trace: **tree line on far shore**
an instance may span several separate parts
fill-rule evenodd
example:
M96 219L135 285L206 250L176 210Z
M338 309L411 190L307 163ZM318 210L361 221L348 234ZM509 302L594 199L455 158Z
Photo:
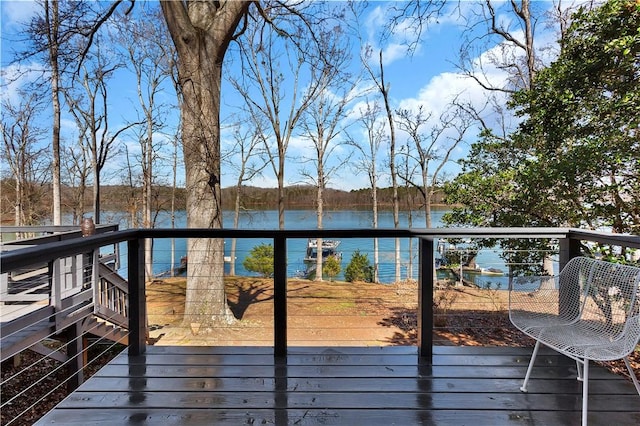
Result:
M142 188L121 185L108 185L101 188L105 210L128 212L132 219L132 226L136 225L135 218L138 214L142 195ZM370 208L372 204L369 188L353 190L326 189L325 207L329 209L347 209ZM244 185L241 189L241 208L249 210L260 209L277 209L277 188L263 188ZM173 203L173 210L184 210L186 206L186 194L184 188L173 188L169 186L155 186L153 190L154 211L170 211ZM285 187L285 204L287 209L315 208L316 196L315 187L303 185ZM51 185L44 184L32 192L33 196L24 207L31 211L30 217L45 219L50 218ZM90 191L81 191L80 188L62 187L63 210L67 213L80 217L83 210L82 206L89 206L91 202L89 195ZM13 207L12 203L14 187L12 182L4 178L0 183L0 191L2 199L0 206L3 223L13 223ZM404 187L399 190L400 204L408 209L421 209L421 196L417 189ZM222 188L222 205L225 210L234 210L234 202L238 189L234 187ZM378 206L383 209L392 207L392 188L380 188L378 198ZM433 205L446 205L443 191L437 189L435 193ZM85 193L84 201L80 202L78 193ZM79 223L77 219L73 223Z

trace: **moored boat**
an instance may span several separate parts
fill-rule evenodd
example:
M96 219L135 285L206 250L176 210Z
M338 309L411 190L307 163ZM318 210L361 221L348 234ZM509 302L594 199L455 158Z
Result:
M331 256L339 257L337 258L341 260L342 254L337 251L337 247L340 245L341 241L337 240L328 240L322 239L322 246L320 251L322 254L322 258L323 260ZM305 263L316 263L319 251L318 246L318 239L310 239L309 238L305 257L304 259Z

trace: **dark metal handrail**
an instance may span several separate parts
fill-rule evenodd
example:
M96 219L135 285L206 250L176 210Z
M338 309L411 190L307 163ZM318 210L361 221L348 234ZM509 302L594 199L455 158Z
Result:
M8 241L2 241L2 244L8 246L35 245L51 242L72 239L82 236L82 231L79 226L2 226L0 229L0 236L4 234L44 234L37 236L28 238L24 238ZM95 234L100 234L119 230L119 225L111 224L96 224Z
M43 244L36 247L23 248L16 253L3 253L0 257L0 271L11 270L33 264L33 258L43 262L88 251L100 246L147 238L274 238L278 236L286 239L303 238L453 238L574 238L584 235L584 239L595 241L597 235L608 241L620 237L625 246L640 248L640 237L600 233L589 233L580 230L567 228L442 228L420 229L358 229L332 230L328 229L318 230L255 230L183 228L181 229L132 229L101 234L78 239Z
M5 272L37 263L50 262L56 259L90 251L105 245L128 242L129 319L130 323L129 354L136 355L144 352L146 343L146 313L144 263L144 238L260 238L273 240L275 257L274 262L274 356L285 356L287 349L286 274L286 247L288 239L311 238L419 238L419 261L418 304L418 345L420 355L428 360L432 353L433 287L434 239L439 238L540 238L556 239L560 240L560 264L561 268L571 258L579 254L579 241L586 240L627 247L640 248L640 237L568 228L433 228L426 229L274 230L198 229L136 229L112 232L72 240L49 243L4 253L0 257L0 271Z

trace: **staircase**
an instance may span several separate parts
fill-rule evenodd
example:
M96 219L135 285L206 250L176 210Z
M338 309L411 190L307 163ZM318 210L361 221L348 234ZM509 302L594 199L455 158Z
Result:
M61 259L51 265L35 265L32 270L12 271L0 274L0 359L4 361L27 349L61 360L65 358L64 354L52 350L42 343L47 340L70 341L75 336L88 334L122 344L128 344L128 282L116 272L114 259L118 254L100 255L95 252Z

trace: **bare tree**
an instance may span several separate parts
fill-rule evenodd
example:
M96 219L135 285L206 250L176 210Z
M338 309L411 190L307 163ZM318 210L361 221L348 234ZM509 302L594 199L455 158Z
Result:
M62 221L61 192L61 114L62 106L61 97L64 90L63 83L65 74L70 64L77 60L78 52L74 47L91 26L90 22L93 16L90 3L85 2L50 0L40 0L38 11L26 26L25 31L29 46L27 50L16 55L16 59L20 61L37 57L42 57L46 65L39 84L39 90L43 90L47 84L50 93L52 110L51 141L52 162L51 166L52 182L52 217L54 225L60 225Z
M63 152L62 161L63 181L73 193L72 204L72 223L79 225L86 210L85 199L91 174L90 159L90 155L87 144L85 143L86 127L86 123L76 120L79 130L77 143L73 144L63 145Z
M360 153L359 161L356 165L356 170L362 171L366 173L369 179L372 205L372 228L378 229L378 181L379 177L378 164L378 156L383 141L385 137L385 122L380 119L381 109L378 103L367 101L364 106L359 109L359 120L364 130L365 136L365 141L361 142L357 139L351 136L349 138L351 145L357 149ZM379 241L375 237L374 242L373 264L374 270L374 282L379 282Z
M339 46L339 41L347 38L334 28L333 34L327 34L323 37L325 41L336 42L336 46L329 48L333 53L332 64L316 71L318 75L314 77L319 81L319 95L304 113L301 123L303 137L310 141L314 156L303 161L311 162L314 166L313 172L302 170L302 176L312 182L316 189L316 203L317 229L323 229L324 203L324 192L331 177L336 175L348 163L349 155L343 155L341 159L336 153L347 144L347 140L340 138L348 125L347 116L348 112L347 108L357 95L356 88L357 81L350 81L352 76L339 71L348 68L349 56L347 46ZM315 280L322 281L323 277L322 239L317 240L318 251L316 266Z
M113 64L101 49L98 41L95 49L92 53L91 59L84 62L77 77L78 81L82 88L74 93L70 91L65 91L66 100L72 114L78 123L82 123L80 128L85 130L85 140L91 154L91 166L93 173L93 213L95 223L101 223L101 173L108 159L115 154L115 143L120 134L121 134L137 123L130 123L121 127L113 133L109 132L110 121L109 116L108 88L107 83L109 78L121 65L117 63Z
M570 23L571 10L577 7L593 8L594 2L565 2L554 0L550 13L546 4L529 0L502 2L486 0L474 8L470 8L466 17L469 23L460 51L459 68L461 73L476 82L486 92L487 104L481 107L466 104L462 107L476 120L486 134L503 141L507 140L509 134L516 126L518 121L504 106L508 97L521 90L530 90L539 69L545 66L545 62L554 59L554 47L542 46L536 42L536 27L544 25L549 29L556 28L559 39L559 49L563 44L563 37ZM550 257L544 259L546 271L552 271Z
M162 1L161 5L167 25L178 54L178 71L181 100L181 130L186 171L187 215L187 226L193 228L222 228L222 217L220 174L220 95L223 61L230 42L237 36L236 29L248 12L251 2L237 1L194 2L188 1ZM187 286L184 323L188 324L192 322L201 324L203 330L217 323L229 323L235 319L227 304L222 273L224 264L223 240L193 239L188 241L188 253Z
M390 102L389 94L391 85L385 81L383 61L383 53L380 49L378 56L377 68L373 68L371 64L371 59L373 52L371 46L367 46L363 51L362 62L372 81L378 90L382 98L387 121L389 138L389 153L388 157L389 173L391 178L392 192L392 204L394 228L399 228L399 205L398 188L396 164L396 137L394 112ZM395 238L395 281L401 281L400 244L400 238Z
M175 228L176 220L176 198L178 174L178 166L179 142L180 142L179 133L172 138L172 176L171 199L170 206L171 228ZM175 240L173 237L171 240L171 276L174 276L175 266L176 265L175 258L176 247L175 246Z
M281 11L300 23L295 30L288 32L279 28L278 34L293 43L298 50L304 47L300 44L309 37L315 41L312 21L304 10L305 4L297 3L246 1L181 1L161 1L163 13L178 54L178 67L180 94L182 98L181 109L183 150L186 171L187 223L189 227L221 228L222 224L220 173L220 92L222 81L222 66L229 44L245 30L250 22L248 15L250 8L257 14L250 19L263 22L265 27L275 25L273 15ZM206 328L216 323L234 321L226 302L223 278L223 240L194 239L189 242L188 253L189 261L185 316L185 323L198 322ZM250 43L250 39L242 39L243 44ZM292 125L290 120L287 127Z
M424 31L431 21L437 18L445 4L445 1L427 0L414 0L407 2L399 2L391 3L388 9L388 23L381 29L379 41L381 46L386 45L391 37L397 35L399 31L403 32L407 54L411 55L416 49ZM396 162L397 149L393 107L390 100L390 82L385 80L384 72L383 49L374 47L369 40L365 42L361 37L361 57L362 63L371 80L382 98L389 128L389 171L391 179L393 219L395 228L399 228L399 204ZM395 243L395 280L399 281L401 277L400 239L396 238ZM355 17L359 16L358 11L352 8Z
M1 110L2 156L9 168L14 185L14 221L16 226L35 225L42 219L39 207L42 203L43 181L49 166L44 149L37 146L38 138L44 134L44 129L37 126L37 116L43 106L42 101L38 94L33 92L29 95L22 92L19 105L14 105L7 98L3 101Z
M290 49L280 42L281 36L276 28L257 23L248 26L240 48L242 55L242 80L234 79L234 85L247 102L247 107L257 124L267 123L261 132L267 156L272 167L278 183L278 194L279 228L284 229L285 193L285 165L289 145L299 122L304 113L319 95L323 81L316 77L322 73L314 67L323 65L322 60L317 60L321 52L313 52L316 46L313 41L303 37L298 40L298 44L305 44L301 49ZM307 86L305 80L305 75L311 76Z
M474 80L484 89L490 92L512 93L520 89L529 89L541 64L537 57L534 41L535 34L534 30L537 20L541 18L541 13L535 13L532 9L532 4L530 0L512 1L508 4L513 19L503 19L503 10L497 11L495 6L504 4L489 0L479 3L476 8L471 8L467 18L470 23L469 28L465 33L460 51L459 68L463 74ZM496 68L507 73L508 78L497 81L491 79L487 70Z
M176 65L173 59L174 53L167 30L160 11L144 6L134 21L126 15L117 16L118 25L113 37L124 49L124 60L135 76L138 102L141 115L138 121L143 123L137 136L140 146L140 163L142 175L142 227L151 228L155 226L153 211L153 189L155 182L154 164L158 161L158 154L162 147L163 140L155 138L155 134L163 128L166 114L170 109L166 104L157 100L162 95L164 82L171 79L173 73L172 66ZM145 239L146 277L153 277L153 239Z
M125 162L124 170L123 183L128 189L126 196L127 211L128 215L129 227L134 228L138 228L141 221L139 216L141 200L140 200L137 188L141 187L140 176L135 167L140 165L132 162L132 157L129 153L128 147L125 143L123 146Z
M51 75L50 79L51 83L52 105L53 112L52 135L52 159L53 225L62 225L61 206L60 135L61 108L60 103L60 73L58 53L61 46L60 33L60 15L57 0L50 1L44 0L43 5L44 9L45 27L47 30L48 52Z
M453 107L441 114L437 122L428 129L424 129L431 123L432 113L425 111L423 105L420 105L417 111L401 110L396 111L398 127L407 134L413 149L407 149L404 153L407 158L407 165L414 163L418 171L419 181L415 181L410 167L408 165L408 173L400 176L409 186L417 189L421 193L425 217L425 225L428 229L432 227L431 213L433 197L440 184L440 174L450 158L451 154L462 141L470 125L470 118L463 110Z
M233 127L233 134L234 144L223 156L224 160L231 168L236 170L237 176L235 185L236 189L234 204L234 211L233 226L236 230L239 226L240 213L243 207L241 202L243 193L243 187L246 182L252 181L255 177L259 176L268 164L263 157L264 153L263 142L260 132L260 126L243 126L241 120L237 120ZM229 275L235 276L235 265L237 241L235 237L231 240L230 257L231 260L230 265ZM252 122L251 118L248 122Z

